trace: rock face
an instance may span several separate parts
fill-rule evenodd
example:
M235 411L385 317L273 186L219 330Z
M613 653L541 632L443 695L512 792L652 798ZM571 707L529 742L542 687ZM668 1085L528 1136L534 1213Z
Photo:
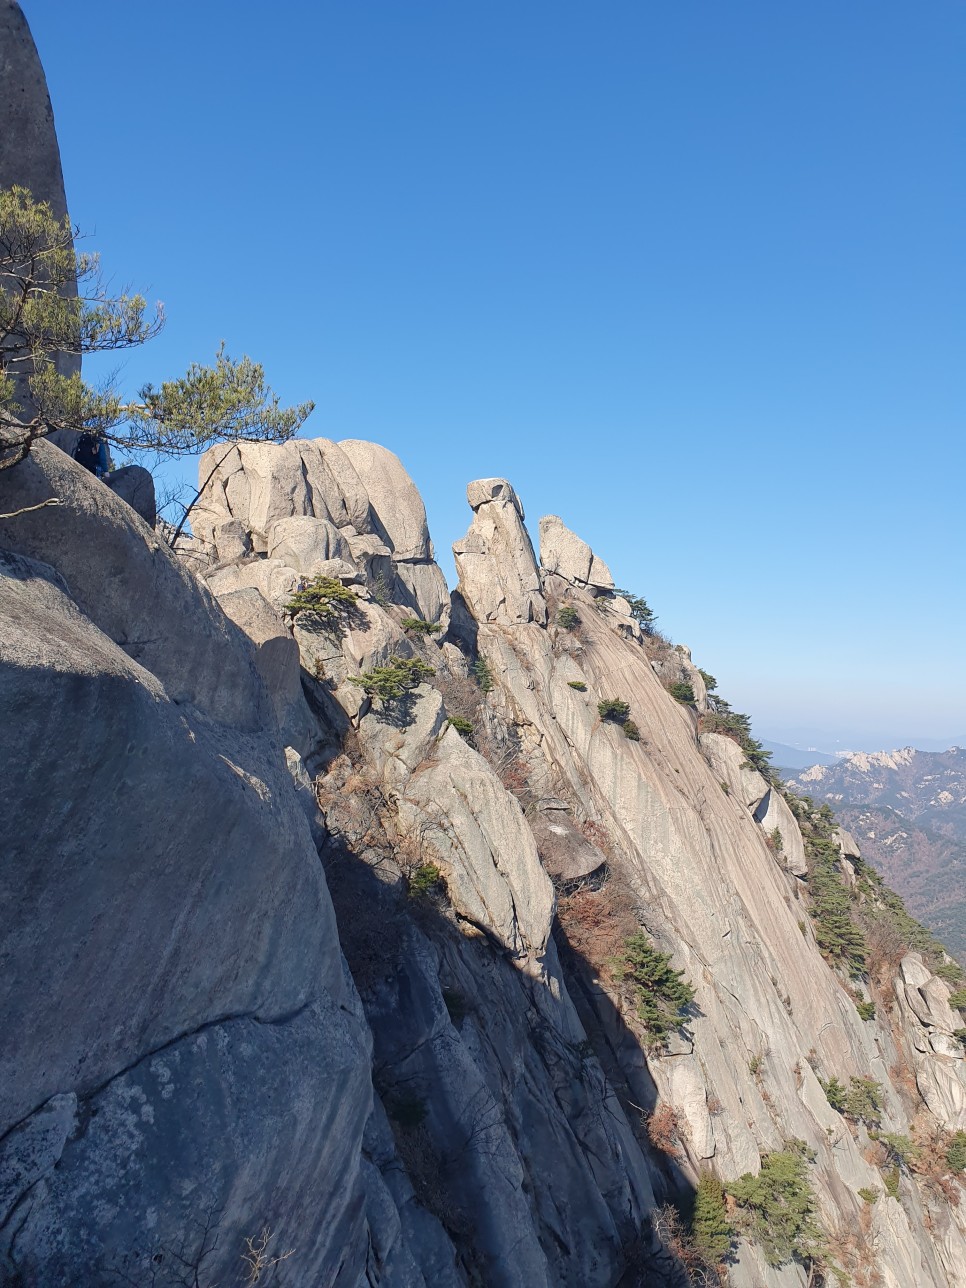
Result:
M239 525L251 550L304 577L334 574L322 566L332 560L360 564L362 574L378 597L406 603L417 616L435 623L448 611L448 589L433 557L423 502L398 458L382 447L351 440L343 442L295 440L279 447L268 444L217 445L202 455L198 479L209 482L194 513L194 533L208 545L215 560L223 562L234 557L234 525ZM355 463L365 470L368 486L361 479Z
M56 216L62 218L68 212L52 109L42 66L23 12L17 0L0 0L0 118L4 126L0 139L0 189L19 185L28 188L35 199L49 202Z
M51 104L43 69L28 26L17 0L0 0L0 182L0 189L20 186L28 188L35 200L48 202L58 219L66 215L67 207L60 156ZM56 365L63 375L80 372L80 357L75 355L61 355ZM49 438L65 450L71 450L77 438L73 431L58 431ZM16 391L20 405L29 406L29 394L22 385Z
M179 1247L215 1213L222 1252L208 1252L205 1270L234 1269L242 1239L267 1223L293 1231L311 1221L322 1178L334 1186L332 1220L303 1251L305 1272L323 1282L356 1282L364 1261L365 1204L360 1149L370 1105L368 1032L342 965L332 910L304 815L295 800L250 644L127 506L55 448L43 442L5 481L5 498L22 504L54 489L63 500L48 523L49 510L6 523L0 538L0 670L3 848L2 892L5 966L0 1005L5 1031L0 1131L8 1132L0 1158L4 1200L0 1245L8 1267L35 1284L108 1282L113 1273L146 1274L145 1247Z
M820 954L808 923L805 849L794 813L730 738L696 732L697 712L667 694L668 677L696 673L689 655L643 638L588 556L547 524L561 557L538 570L514 490L502 479L470 485L473 524L456 551L461 581L449 632L412 628L417 589L440 584L421 506L396 459L370 445L320 442L235 453L211 475L190 572L109 489L44 443L14 477L18 503L58 494L65 504L6 523L0 533L0 697L11 716L0 731L5 968L0 1014L8 1034L0 1179L0 1265L34 1284L150 1280L152 1258L182 1248L210 1279L231 1282L245 1239L270 1226L301 1283L613 1288L619 1281L687 1285L686 1272L662 1237L659 1203L686 1202L702 1168L733 1181L793 1136L815 1153L809 1172L825 1227L857 1265L868 1263L894 1288L953 1288L966 1274L966 1233L958 1210L903 1173L899 1200L887 1197L870 1138L831 1107L817 1075L880 1082L884 1131L955 1130L963 1121L963 1062L948 986L910 953L871 1023ZM694 1012L662 1048L650 1044L626 988L607 963L640 927L695 987ZM756 1244L740 1241L728 1275L737 1288L804 1286L802 1266L769 1267ZM284 611L298 580L325 571L356 597L329 617ZM365 673L401 662L423 666L410 688L380 696ZM601 696L628 701L640 740L597 716ZM574 630L549 622L548 603L576 607ZM857 862L853 839L837 835L843 872Z
M688 1210L702 1171L729 1183L798 1140L835 1272L871 1288L953 1288L966 1282L966 1205L951 1132L966 1129L966 1068L950 965L886 942L861 989L825 961L811 925L810 862L795 812L731 739L699 730L708 695L687 650L644 637L601 560L554 515L542 520L539 569L516 492L501 478L470 483L471 528L455 550L461 584L450 605L418 493L397 457L375 444L323 440L213 447L200 462L201 497L187 559L178 558L153 530L153 499L143 471L119 471L107 487L45 441L2 482L5 509L61 502L0 523L0 1028L0 1280L15 1286L234 1284L247 1246L269 1238L289 1283L340 1288L605 1288L692 1284L662 1204ZM63 209L63 192L44 81L18 5L1 0L0 183L24 182ZM659 987L617 967L633 936L644 935L692 985L695 999L663 1042L640 1005ZM805 1254L770 1266L756 1242L735 1237L731 1288L805 1288L817 1268ZM873 1118L838 1113L824 1087L876 1084L882 1141L869 1134ZM853 836L824 832L843 891L860 892L862 864ZM333 579L330 604L292 616L292 590L317 576ZM600 719L603 697L627 702L633 725ZM688 683L695 700L682 706L666 688ZM907 1134L919 1150L894 1163Z
M486 479L470 483L466 497L474 513L473 523L463 540L453 548L463 597L471 604L478 619L506 625L533 622L546 623L547 612L533 550L524 522L523 508L511 485L503 479Z

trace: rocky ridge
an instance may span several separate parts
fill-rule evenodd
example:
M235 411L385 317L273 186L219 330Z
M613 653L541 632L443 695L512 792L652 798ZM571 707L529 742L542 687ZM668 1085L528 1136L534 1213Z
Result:
M947 984L909 952L891 984L892 1011L863 1022L846 984L821 957L808 920L805 845L790 806L722 734L698 734L698 712L667 694L668 674L701 680L685 650L656 649L556 519L546 560L535 557L517 496L504 479L470 484L471 527L455 550L461 582L449 609L415 488L386 449L318 440L234 451L207 488L187 567L106 487L46 444L9 481L17 501L57 493L63 506L5 524L3 670L6 728L4 818L14 828L13 950L4 1011L18 1057L7 1078L5 1258L31 1282L66 1283L81 1272L142 1282L158 1249L185 1248L214 1279L236 1273L239 1246L266 1225L291 1252L288 1283L579 1285L689 1281L659 1216L662 1203L685 1201L702 1169L734 1180L793 1137L805 1142L822 1219L841 1256L890 1285L957 1284L966 1270L966 1239L957 1210L903 1173L898 1201L887 1196L867 1131L833 1110L819 1079L871 1078L882 1085L882 1129L905 1135L916 1109L950 1132L966 1127L966 1076ZM655 1048L581 919L593 905L621 929L641 926L695 987L695 1007L664 1049ZM742 1240L728 1280L737 1286L805 1284L803 1265L768 1266L756 1244ZM298 587L322 575L350 591L352 602L331 619L285 612ZM431 673L394 701L352 682L401 659L420 660ZM628 701L640 740L597 715L603 697ZM854 841L840 837L843 874L857 861ZM580 618L572 630L556 623L563 603ZM219 1236L210 1250L197 1230L207 1219ZM50 1031L35 1026L40 988ZM655 1143L662 1110L670 1137Z
M302 440L281 446L217 446L202 459L194 535L175 554L154 528L150 478L119 470L107 487L47 442L0 481L3 512L60 501L0 523L0 802L4 1043L0 1133L0 1283L35 1286L276 1283L283 1287L707 1284L724 1274L735 1288L814 1286L840 1269L857 1285L949 1288L966 1280L962 1182L941 1164L949 1133L966 1128L966 1073L942 954L893 943L859 983L829 966L818 945L816 854L832 854L833 890L875 899L854 839L787 800L730 738L700 729L712 701L687 651L644 636L601 559L554 515L541 521L538 559L515 490L500 478L470 484L471 524L455 551L461 584L451 596L436 565L420 496L399 460L377 444ZM807 1172L827 1245L813 1256L767 1258L760 1239L738 1238L726 1270L695 1258L674 1211L689 1212L700 1175L757 1173L791 1138ZM4 85L23 84L21 131L0 135L0 183L24 182L63 209L63 187L43 75L18 5L0 0ZM664 1040L657 1040L615 958L641 932L681 970L695 996ZM889 1146L871 1137L872 1119L836 1110L832 1084L875 1083ZM631 722L601 719L604 700L627 703ZM293 611L292 600L316 586L318 611ZM670 685L687 686L694 702L675 702Z

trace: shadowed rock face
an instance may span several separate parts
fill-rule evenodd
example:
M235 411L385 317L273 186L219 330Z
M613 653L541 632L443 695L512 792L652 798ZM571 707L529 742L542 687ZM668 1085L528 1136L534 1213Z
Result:
M36 1285L143 1281L146 1245L200 1252L203 1222L212 1217L220 1251L208 1255L204 1269L222 1282L235 1273L243 1240L266 1226L314 1233L299 1255L304 1282L356 1284L366 1254L361 1140L370 1109L369 1036L352 984L344 976L332 908L305 816L294 792L251 644L145 524L101 482L44 441L4 481L11 505L56 490L62 504L3 524L0 535L0 904L4 965L0 987L0 1268ZM258 658L268 679L292 681L289 667ZM324 1232L315 1225L320 1204L326 1211Z
M43 69L26 20L17 0L0 0L0 119L4 127L0 131L0 189L20 185L30 189L35 198L48 201L57 217L63 217L67 212L64 184L51 104Z
M21 186L28 188L36 200L48 201L57 217L62 218L68 213L60 156L51 104L43 69L23 12L16 0L0 0L0 189ZM64 355L58 361L59 370L66 376L80 371L80 356ZM62 447L72 447L73 434L63 432L50 438Z

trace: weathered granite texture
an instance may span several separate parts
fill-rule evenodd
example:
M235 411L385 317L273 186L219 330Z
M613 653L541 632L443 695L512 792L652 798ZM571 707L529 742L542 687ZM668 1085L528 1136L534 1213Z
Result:
M5 497L16 504L56 489L62 505L3 525L0 535L0 855L4 971L0 987L0 1018L5 1036L0 1071L0 1265L30 1284L108 1283L118 1271L147 1276L152 1254L188 1244L211 1216L219 1242L204 1266L214 1279L235 1273L244 1238L268 1224L297 1243L305 1282L356 1283L365 1263L366 1221L360 1145L371 1105L367 1027L342 964L332 910L306 819L296 800L251 645L154 535L106 486L45 442L5 480ZM332 1210L318 1222L319 1201L328 1192Z
M864 1139L831 1108L816 1076L872 1076L884 1085L883 1128L909 1132L909 1101L889 1086L892 1067L913 1068L921 1110L951 1128L962 1121L962 1060L953 1049L949 990L913 956L902 963L893 1024L860 1021L854 1002L817 952L802 899L803 846L793 815L729 739L696 733L695 713L670 698L622 599L537 566L513 489L498 479L470 486L474 525L459 549L461 590L450 636L406 630L414 605L398 551L437 577L419 508L381 452L304 445L319 485L310 495L292 445L242 458L218 484L239 514L211 502L201 581L108 489L45 444L17 475L17 497L39 500L56 488L65 505L5 525L0 601L0 694L13 717L0 732L3 816L5 971L0 1009L15 1055L4 1072L9 1131L0 1144L0 1254L38 1285L143 1277L150 1254L175 1246L206 1254L200 1222L216 1225L219 1244L203 1262L213 1276L231 1274L244 1239L269 1224L292 1257L294 1283L611 1288L629 1275L684 1288L684 1272L651 1226L658 1202L685 1194L703 1167L733 1179L794 1135L816 1151L812 1177L829 1230L858 1229L861 1187L882 1188ZM624 882L639 918L696 988L697 1011L664 1053L651 1052L614 982L560 959L550 873L562 888ZM966 1270L966 1235L959 1214L905 1177L899 1202L883 1197L866 1219L880 1279L892 1288L953 1288ZM305 570L325 567L357 596L338 624L288 618L284 606ZM371 698L351 679L395 657L420 658L433 674L397 700ZM743 1242L729 1276L737 1288L804 1285L802 1267L768 1268L756 1246ZM650 1145L639 1116L664 1103L676 1112L675 1159ZM624 696L640 729L639 743L597 717L599 696ZM547 624L547 602L578 607L578 631ZM484 693L472 679L471 660L484 657L494 684ZM402 497L404 516L384 521L388 494ZM375 598L371 571L380 559L390 574ZM449 717L470 720L472 746ZM669 664L694 666L680 649Z

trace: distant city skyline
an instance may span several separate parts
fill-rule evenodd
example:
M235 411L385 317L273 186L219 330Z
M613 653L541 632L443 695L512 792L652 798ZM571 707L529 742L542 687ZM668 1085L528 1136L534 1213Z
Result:
M165 301L170 322L156 343L123 357L118 375L125 388L179 374L191 360L210 361L220 341L259 360L285 403L316 399L306 435L376 439L400 455L425 499L440 561L452 580L450 546L469 525L464 486L473 477L508 476L522 498L534 535L540 515L558 513L653 610L763 738L787 742L798 727L871 749L877 737L935 739L966 734L963 488L966 174L962 145L966 9L957 4L819 0L807 6L584 4L318 3L138 6L118 0L23 0L49 81L71 209L116 283L130 282Z

